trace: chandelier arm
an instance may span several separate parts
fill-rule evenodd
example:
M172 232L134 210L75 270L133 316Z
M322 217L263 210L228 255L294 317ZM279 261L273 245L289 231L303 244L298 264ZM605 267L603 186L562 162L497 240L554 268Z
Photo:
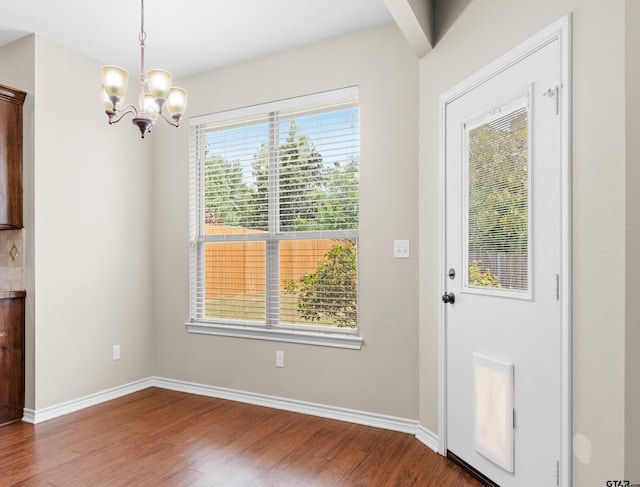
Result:
M106 110L106 112L109 117L109 124L113 124L117 123L121 120L128 114L133 114L135 118L138 114L137 108L133 105L128 105L117 111L113 110Z
M158 113L166 122L175 127L179 127L179 120L173 119L170 120L170 119L166 117L164 113L162 111Z

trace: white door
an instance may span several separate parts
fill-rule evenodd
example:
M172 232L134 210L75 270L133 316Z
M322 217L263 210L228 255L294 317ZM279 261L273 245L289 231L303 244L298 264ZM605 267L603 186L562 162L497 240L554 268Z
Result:
M446 442L448 454L502 487L513 486L556 486L560 475L562 424L562 309L560 283L563 278L562 227L562 170L560 145L561 43L557 38L445 104L445 277L444 313L446 384Z

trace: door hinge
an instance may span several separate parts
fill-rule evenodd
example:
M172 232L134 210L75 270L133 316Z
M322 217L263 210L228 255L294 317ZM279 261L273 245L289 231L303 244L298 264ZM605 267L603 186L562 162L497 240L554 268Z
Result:
M547 96L550 98L555 97L556 107L556 115L560 114L559 113L559 86L554 86L556 87L550 88L543 94L543 96Z
M560 281L559 274L557 274L555 275L556 285L556 300L560 301Z
M556 464L556 485L559 486L560 484L560 476L559 461L557 461Z

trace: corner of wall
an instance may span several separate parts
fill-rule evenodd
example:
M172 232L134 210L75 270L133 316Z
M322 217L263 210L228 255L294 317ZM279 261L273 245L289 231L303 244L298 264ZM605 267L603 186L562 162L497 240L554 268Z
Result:
M626 129L625 150L626 163L625 180L626 186L625 199L625 225L626 229L625 254L626 261L625 276L625 406L625 441L624 445L625 465L625 478L633 483L640 483L640 417L640 328L637 324L640 320L640 286L637 276L640 271L640 196L637 190L640 185L640 172L637 155L640 151L640 142L635 135L640 132L640 60L637 54L640 49L640 4L634 0L625 0L625 110Z

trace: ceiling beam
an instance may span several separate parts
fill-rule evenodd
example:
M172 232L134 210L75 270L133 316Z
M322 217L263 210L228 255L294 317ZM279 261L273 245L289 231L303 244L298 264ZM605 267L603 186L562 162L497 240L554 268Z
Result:
M433 11L432 0L383 0L386 6L400 29L420 59L433 48Z

